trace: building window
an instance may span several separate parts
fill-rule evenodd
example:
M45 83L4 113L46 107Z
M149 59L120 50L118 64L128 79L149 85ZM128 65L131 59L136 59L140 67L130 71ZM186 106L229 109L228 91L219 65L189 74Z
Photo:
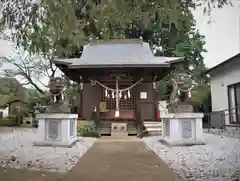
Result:
M230 123L232 124L239 123L240 121L240 113L239 115L240 111L240 83L236 83L236 84L229 85L228 88L228 94L229 110L229 115Z

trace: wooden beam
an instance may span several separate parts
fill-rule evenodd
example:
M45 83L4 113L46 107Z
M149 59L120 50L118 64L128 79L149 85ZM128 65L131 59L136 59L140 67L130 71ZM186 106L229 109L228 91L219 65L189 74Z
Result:
M110 78L110 74L117 71L120 73L126 74L126 78L122 77L122 79L127 80L135 81L140 79L140 78L144 77L144 82L149 82L154 81L154 77L158 75L158 79L156 81L161 79L165 76L170 72L171 72L172 68L166 68L168 67L160 68L122 68L114 69L114 71L110 68L101 69L103 68L82 69L70 69L65 65L58 65L59 69L71 79L79 83L79 76L82 76L84 82L89 82L89 77L96 80L103 81L102 79L106 79L104 80L110 79L110 80L115 78Z

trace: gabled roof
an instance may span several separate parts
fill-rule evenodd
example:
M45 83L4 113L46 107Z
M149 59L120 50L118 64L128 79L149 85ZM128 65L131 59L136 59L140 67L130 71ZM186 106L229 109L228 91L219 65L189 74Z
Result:
M232 62L238 58L240 58L240 53L237 54L232 57L228 59L213 67L207 70L206 73L210 73L215 70L222 67L223 66Z
M126 40L113 40L105 42L101 42L89 44L84 46L82 54L80 58L64 59L56 59L55 62L57 64L67 64L69 68L98 68L103 67L101 68L108 67L169 67L171 63L178 62L183 58L177 57L156 57L152 52L148 43L142 42L138 40L124 39Z
M20 97L17 95L12 95L14 94L10 95L8 100L6 101L5 105L8 105L13 103L18 102L25 104L27 104L27 101L24 99L26 98Z

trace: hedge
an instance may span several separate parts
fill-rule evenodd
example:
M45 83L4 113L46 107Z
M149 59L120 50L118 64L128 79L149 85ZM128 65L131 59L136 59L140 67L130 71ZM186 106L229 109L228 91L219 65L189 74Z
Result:
M19 126L18 122L17 121L17 117L15 116L7 116L9 117L0 118L0 126Z

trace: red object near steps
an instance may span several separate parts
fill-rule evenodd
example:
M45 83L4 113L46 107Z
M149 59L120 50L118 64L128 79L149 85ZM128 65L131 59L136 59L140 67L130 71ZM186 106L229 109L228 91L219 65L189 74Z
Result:
M160 111L157 111L156 114L156 120L159 120L160 122Z

